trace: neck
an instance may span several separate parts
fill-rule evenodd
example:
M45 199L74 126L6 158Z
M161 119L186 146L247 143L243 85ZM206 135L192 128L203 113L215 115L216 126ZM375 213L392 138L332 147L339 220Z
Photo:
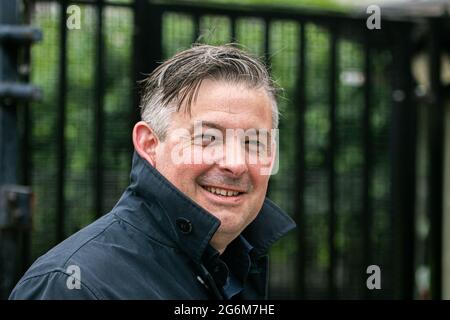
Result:
M222 234L219 230L212 238L209 244L221 254L223 254L223 253L227 247L239 234L234 236L227 234Z

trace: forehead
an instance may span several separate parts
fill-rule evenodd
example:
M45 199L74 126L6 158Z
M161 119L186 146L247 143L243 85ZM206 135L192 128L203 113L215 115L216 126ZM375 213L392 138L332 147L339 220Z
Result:
M204 80L199 88L196 99L192 102L190 116L186 120L192 124L198 121L204 121L215 122L226 128L240 128L245 129L254 128L258 128L270 130L272 125L272 102L264 88L250 88L246 83L233 83L222 81Z

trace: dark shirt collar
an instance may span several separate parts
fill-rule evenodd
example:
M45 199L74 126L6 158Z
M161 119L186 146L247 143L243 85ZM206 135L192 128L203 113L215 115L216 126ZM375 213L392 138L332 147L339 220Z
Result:
M128 190L142 199L149 208L151 213L158 212L158 228L182 250L196 262L201 262L204 253L212 237L217 230L220 224L219 220L188 197L178 189L135 151L133 157L133 161L131 173L131 183ZM271 201L267 197L260 212L254 221L244 230L243 235L248 243L254 247L254 252L258 255L264 255L272 244L296 226L290 217ZM135 226L145 233L151 232L145 228L145 223ZM180 228L180 222L189 222L188 228ZM129 220L132 219L129 214L121 217ZM150 210L154 206L158 206L157 210Z
M252 263L250 255L254 247L240 234L226 249L222 255L209 244L204 253L202 261L209 272L212 276L216 284L221 290L223 295L226 299L230 299L240 293L244 288L244 284L250 271Z
M245 281L249 272L252 261L251 260L252 253L254 249L252 245L247 241L243 235L241 235L230 243L225 251L220 258L225 262L232 272L241 282Z
M227 267L232 271L234 275L238 277L240 281L245 281L246 278L250 269L251 261L251 253L254 249L252 245L246 240L244 236L240 235L240 236L230 243L222 255L218 254L220 253L210 245L206 247L202 260L208 270L212 269L217 265L218 261L222 261L226 263Z

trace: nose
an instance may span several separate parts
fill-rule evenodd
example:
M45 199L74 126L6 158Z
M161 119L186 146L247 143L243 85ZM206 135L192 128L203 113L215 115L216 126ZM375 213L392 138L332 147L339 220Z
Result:
M219 168L226 171L237 178L249 170L247 165L245 151L242 147L238 139L233 139L233 141L228 141L225 145L225 151L223 156L218 163Z

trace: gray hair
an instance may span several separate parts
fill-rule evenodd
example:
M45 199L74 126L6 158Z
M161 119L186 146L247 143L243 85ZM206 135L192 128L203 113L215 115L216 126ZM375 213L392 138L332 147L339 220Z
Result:
M277 89L264 64L257 58L231 45L214 46L206 45L198 45L178 53L155 69L146 79L142 81L143 89L140 106L142 120L148 123L161 141L165 140L172 114L179 111L185 100L188 112L198 93L199 88L203 80L207 79L222 80L229 82L244 83L250 88L264 88L272 102L272 128L278 128L279 113L276 98Z

